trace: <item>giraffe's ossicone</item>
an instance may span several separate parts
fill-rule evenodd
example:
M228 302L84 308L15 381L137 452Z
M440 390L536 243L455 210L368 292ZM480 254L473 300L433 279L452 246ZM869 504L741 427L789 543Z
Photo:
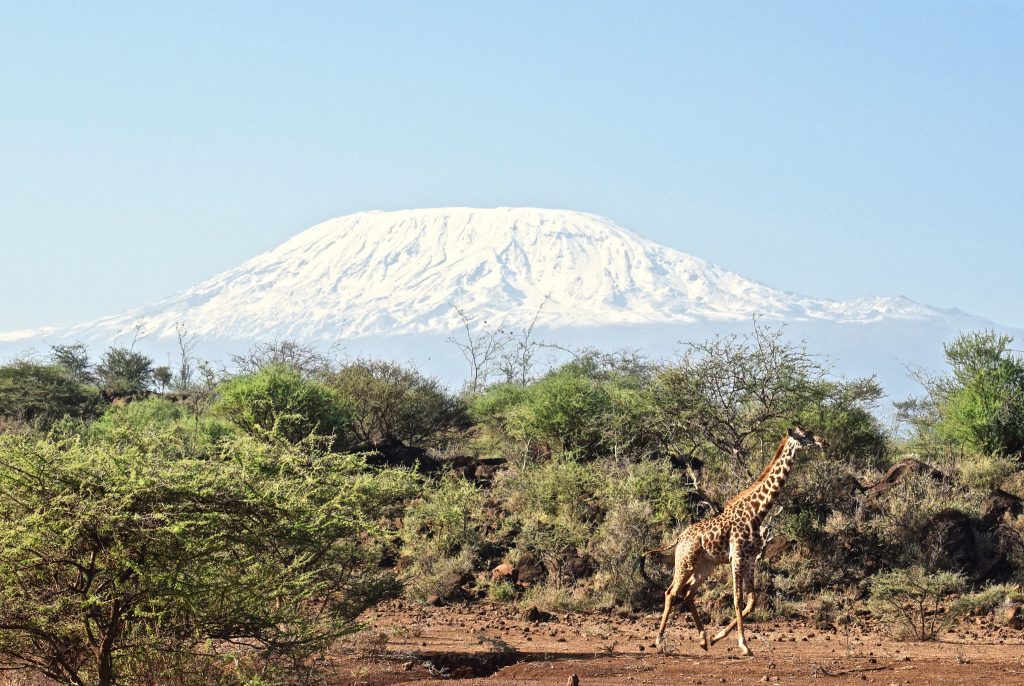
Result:
M744 655L753 655L745 640L743 620L755 608L754 563L762 547L761 523L775 501L793 465L797 453L806 449L827 447L827 442L796 423L782 439L772 459L752 484L728 501L720 514L694 524L685 529L675 542L675 565L672 581L665 593L665 604L655 643L660 649L673 604L679 603L689 611L700 635L700 646L707 651L709 645L708 636L694 604L696 593L703 582L719 564L730 563L736 617L710 640L710 646L726 637L735 627L738 631L738 644Z

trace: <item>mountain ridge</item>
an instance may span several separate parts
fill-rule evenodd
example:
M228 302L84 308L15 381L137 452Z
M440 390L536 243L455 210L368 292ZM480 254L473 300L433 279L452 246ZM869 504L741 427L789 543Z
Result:
M9 343L48 335L89 341L111 338L141 322L156 338L172 338L180 321L197 335L232 339L287 338L321 341L377 336L449 332L462 324L456 306L475 320L500 320L509 325L523 325L538 317L538 324L555 329L578 327L735 322L758 316L777 321L820 321L838 324L864 324L891 321L985 321L962 312L931 307L900 296L864 296L845 301L816 298L772 288L690 254L657 243L598 215L576 211L510 207L489 209L454 207L419 210L366 211L326 220L295 235L271 249L180 292L148 305L69 327L53 327L0 334L0 341Z

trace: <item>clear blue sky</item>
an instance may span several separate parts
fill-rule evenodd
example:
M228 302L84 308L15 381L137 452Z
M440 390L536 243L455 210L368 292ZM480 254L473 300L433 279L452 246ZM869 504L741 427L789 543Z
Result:
M0 330L82 321L157 299L233 265L326 218L366 209L524 205L597 212L667 244L777 287L826 298L898 293L937 306L955 306L1011 326L1024 326L1024 5L1020 2L491 2L374 2L2 3L0 18Z

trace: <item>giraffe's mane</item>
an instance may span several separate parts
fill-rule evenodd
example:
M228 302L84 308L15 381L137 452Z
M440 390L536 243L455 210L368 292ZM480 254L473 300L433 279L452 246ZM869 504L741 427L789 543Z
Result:
M772 458L763 469L751 485L741 491L727 502L725 506L727 508L754 491L762 482L767 476L780 457L788 440L788 436L784 436L781 440L779 445Z

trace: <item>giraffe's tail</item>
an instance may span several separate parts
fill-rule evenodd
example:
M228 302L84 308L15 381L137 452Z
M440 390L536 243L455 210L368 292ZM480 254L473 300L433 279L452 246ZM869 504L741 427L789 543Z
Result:
M647 550L638 555L634 564L634 574L638 571L648 584L658 587L660 585L655 581L646 573L645 566L645 560L647 556L657 552L665 552L676 547L678 541L674 541L664 546L653 548Z

